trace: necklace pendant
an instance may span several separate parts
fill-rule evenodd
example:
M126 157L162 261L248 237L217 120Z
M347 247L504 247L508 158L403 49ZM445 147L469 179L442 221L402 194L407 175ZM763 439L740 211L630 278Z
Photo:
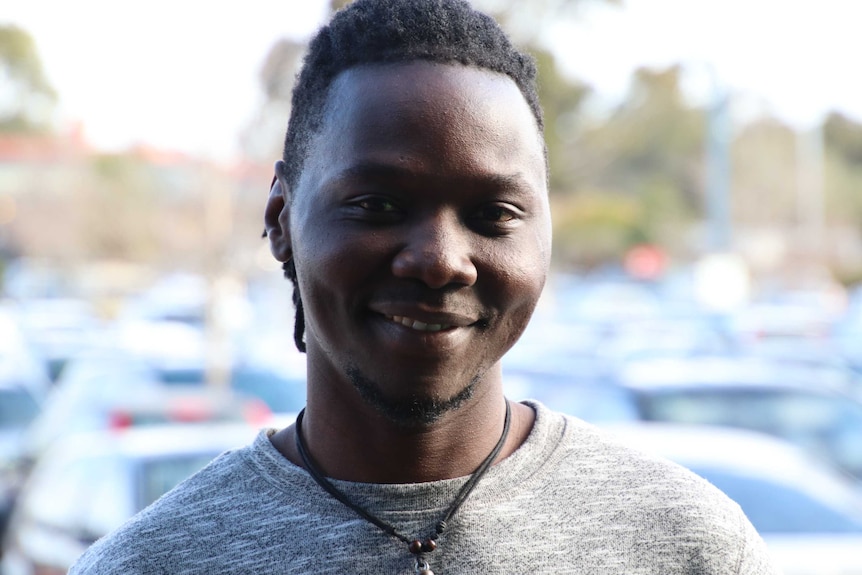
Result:
M434 572L430 568L429 564L423 559L421 560L417 559L416 564L416 571L417 575L434 575Z

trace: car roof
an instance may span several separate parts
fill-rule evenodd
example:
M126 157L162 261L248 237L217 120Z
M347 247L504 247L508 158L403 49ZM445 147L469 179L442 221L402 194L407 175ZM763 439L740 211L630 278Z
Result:
M809 492L813 490L841 501L852 499L862 505L862 492L854 482L824 462L787 441L755 431L717 426L652 422L628 422L602 426L616 439L633 448L669 459L687 467L716 469L753 478L763 479Z
M187 454L221 452L250 444L261 429L247 423L226 423L161 424L93 432L79 433L58 440L42 457L48 459L56 457L87 457L118 456L133 459L143 459L176 456Z
M648 390L682 388L748 388L803 389L818 392L841 392L842 388L816 379L816 370L808 371L797 366L782 366L780 362L755 356L697 356L688 358L672 357L661 357L632 361L620 367L617 373L617 380L623 386L638 390Z

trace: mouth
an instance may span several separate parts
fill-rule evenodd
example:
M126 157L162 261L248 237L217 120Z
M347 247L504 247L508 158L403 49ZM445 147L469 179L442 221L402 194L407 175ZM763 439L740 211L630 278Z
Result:
M435 323L427 323L405 316L390 316L386 315L387 319L393 322L414 330L422 332L438 332L450 329L456 326L451 324Z

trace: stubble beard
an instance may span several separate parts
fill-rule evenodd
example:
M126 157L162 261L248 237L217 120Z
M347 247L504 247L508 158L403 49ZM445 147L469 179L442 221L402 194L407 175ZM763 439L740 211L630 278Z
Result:
M437 421L445 414L458 409L472 397L481 375L476 374L466 386L454 395L447 399L429 398L416 396L400 399L391 398L382 392L379 384L364 374L356 367L349 367L346 372L352 384L363 399L385 417L397 425L406 428L413 428L421 426L426 426Z

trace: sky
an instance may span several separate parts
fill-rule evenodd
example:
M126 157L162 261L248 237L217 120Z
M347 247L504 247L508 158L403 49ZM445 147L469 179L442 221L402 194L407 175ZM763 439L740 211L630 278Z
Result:
M47 75L59 95L61 122L81 122L87 140L98 149L117 150L139 143L225 160L235 157L239 131L247 124L262 100L257 75L270 46L282 37L306 39L326 17L325 0L244 0L240 2L204 2L193 0L159 0L119 2L108 0L5 0L0 11L0 23L15 23L33 35ZM661 67L682 62L687 85L693 97L705 98L711 85L725 88L739 111L757 107L802 128L815 124L828 110L838 110L862 122L862 86L853 38L862 19L862 2L851 0L622 0L622 7L584 8L575 23L556 23L542 38L558 52L563 70L595 87L597 104L609 106L624 95L632 71L640 66Z
M857 42L862 14L862 3L857 0L623 0L624 9L603 7L584 10L575 26L558 25L549 35L548 41L563 55L560 61L569 72L588 80L602 96L612 101L625 93L631 71L639 66L662 67L681 62L692 94L702 99L716 87L726 91L742 115L754 106L802 129L813 126L829 111L836 110L862 122L862 79L857 72L859 65Z
M217 159L230 159L237 151L238 134L262 101L257 75L271 46L282 37L305 39L327 16L323 0L248 0L225 2L206 2L195 0L116 1L112 0L4 0L0 9L0 23L15 23L33 36L48 79L58 93L61 121L82 123L86 139L98 149L121 150L138 142Z

